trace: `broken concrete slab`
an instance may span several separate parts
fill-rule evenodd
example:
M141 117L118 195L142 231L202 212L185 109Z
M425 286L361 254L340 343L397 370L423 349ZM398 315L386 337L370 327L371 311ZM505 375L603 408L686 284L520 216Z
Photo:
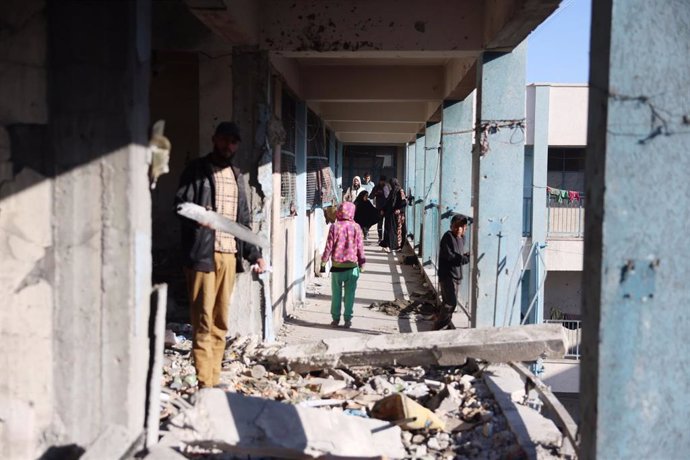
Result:
M495 363L536 360L539 356L564 357L566 337L563 328L556 324L541 324L498 328L486 328L394 334L372 336L339 338L289 345L270 346L262 349L258 358L277 365L286 365L298 372L307 372L319 369L366 365L378 366L393 365L415 366L420 365L436 365L447 366L463 364L468 357Z
M181 441L189 445L212 447L238 455L269 456L281 458L301 458L327 455L347 457L370 457L381 456L393 458L400 458L406 455L401 439L401 430L382 421L351 416L315 409L298 407L275 401L229 393L216 389L203 389L197 393L194 407L179 414L170 421L169 430Z
M109 424L105 429L88 448L80 458L84 460L99 460L107 458L119 459L125 456L132 446L136 439L136 436L132 435L124 426L115 424Z
M146 460L183 460L187 458L172 448L173 447L158 445L153 445L148 451L147 455L143 458Z
M495 399L502 410L510 428L516 437L518 442L530 459L543 458L561 458L557 456L553 457L545 456L542 448L553 449L560 449L563 444L563 436L554 423L533 409L513 402L511 396L513 392L524 389L523 383L518 373L506 365L491 365L485 373L485 380Z

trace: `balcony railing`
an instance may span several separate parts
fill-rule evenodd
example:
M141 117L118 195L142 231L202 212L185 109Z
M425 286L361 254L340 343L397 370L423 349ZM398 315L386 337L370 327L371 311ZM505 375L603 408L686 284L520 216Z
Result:
M563 320L549 319L544 321L545 323L556 324L561 324L566 332L566 351L565 358L567 358L579 360L581 356L580 352L581 338L581 320Z
M580 238L584 237L584 198L571 202L564 200L560 203L551 197L547 202L547 226L548 236L553 237Z

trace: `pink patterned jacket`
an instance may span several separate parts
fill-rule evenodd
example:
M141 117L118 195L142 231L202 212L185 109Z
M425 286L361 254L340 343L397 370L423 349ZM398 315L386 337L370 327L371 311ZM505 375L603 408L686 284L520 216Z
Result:
M356 208L354 204L350 202L344 202L338 206L336 214L336 222L330 227L326 244L322 257L322 262L325 263L331 258L335 264L350 263L356 263L360 267L364 265L366 261L364 254L363 234L361 228L353 220Z

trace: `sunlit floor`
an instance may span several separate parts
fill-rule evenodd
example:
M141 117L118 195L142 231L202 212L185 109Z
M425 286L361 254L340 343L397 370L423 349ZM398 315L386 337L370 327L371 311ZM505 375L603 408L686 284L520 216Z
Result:
M365 245L365 251L367 262L358 283L356 294L352 327L347 329L341 327L335 328L330 325L331 280L329 275L315 279L307 288L307 300L303 307L296 310L286 322L279 334L279 340L290 343L328 338L373 334L426 331L431 329L432 321L417 319L413 315L409 318L400 318L367 308L373 302L392 301L398 299L409 299L410 294L428 290L418 268L402 264L405 256L412 254L409 249L394 254L385 252L377 245L375 228L370 231Z

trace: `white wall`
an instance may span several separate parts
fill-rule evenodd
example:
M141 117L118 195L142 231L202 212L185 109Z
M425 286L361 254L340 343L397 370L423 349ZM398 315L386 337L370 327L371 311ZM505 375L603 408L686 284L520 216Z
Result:
M548 141L550 146L584 146L587 142L588 96L588 87L584 85L567 86L563 85L552 85L550 89L549 108L549 130Z
M540 86L549 86L549 134L548 141L550 146L586 146L588 111L588 85L566 85L545 83L529 85L526 89L526 120L527 124L526 135L526 145L534 145L534 127L535 87Z
M583 267L583 263L584 243L582 239L556 240L549 238L545 254L545 258L546 268L549 272L554 271L581 271Z

